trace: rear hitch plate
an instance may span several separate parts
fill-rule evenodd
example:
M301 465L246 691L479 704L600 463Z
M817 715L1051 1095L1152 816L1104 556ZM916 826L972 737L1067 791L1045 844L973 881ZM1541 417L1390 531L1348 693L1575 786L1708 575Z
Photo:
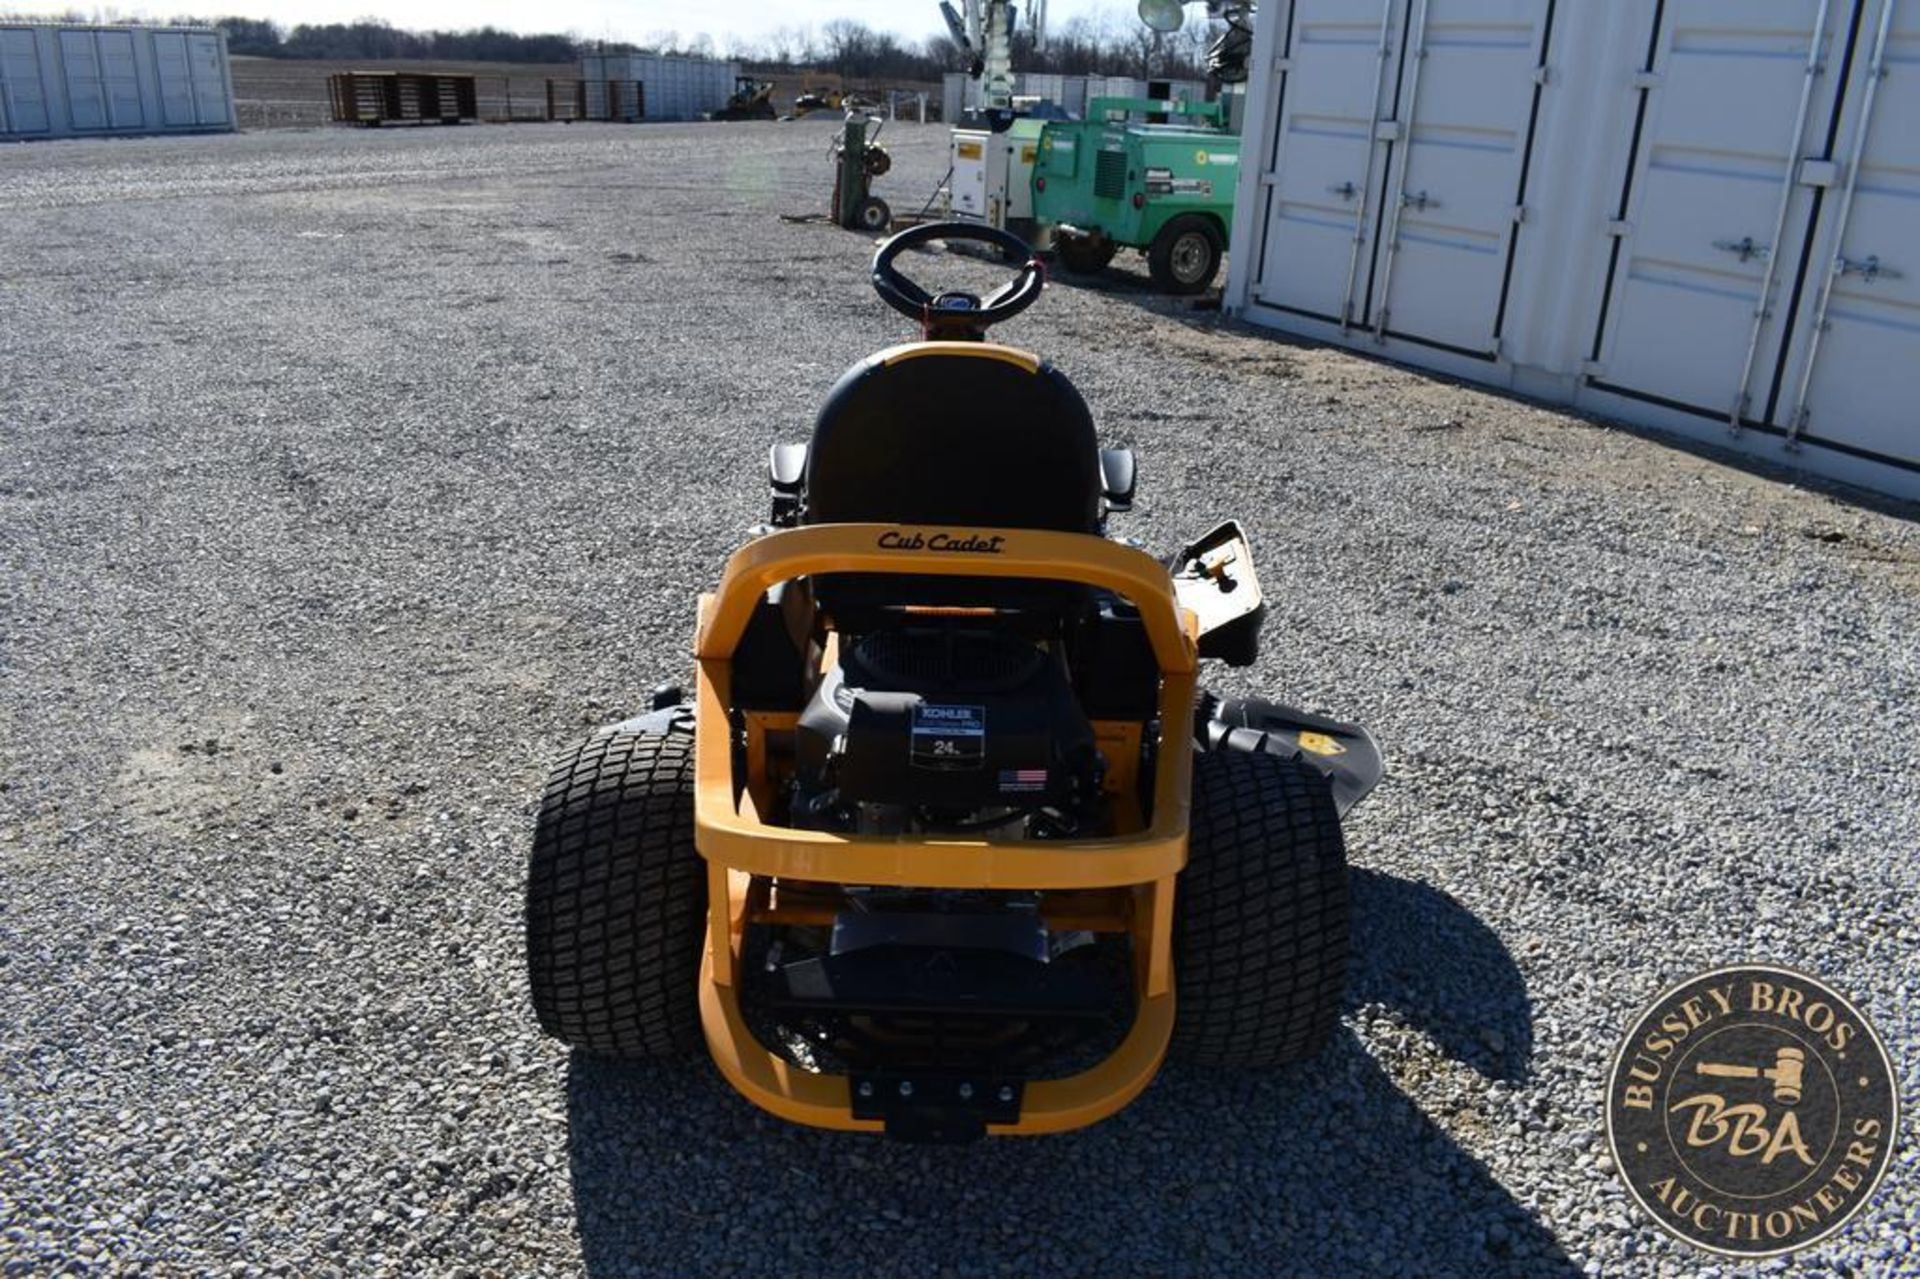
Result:
M931 1144L958 1144L984 1137L987 1124L1017 1124L1024 1090L1021 1082L978 1077L913 1074L854 1074L849 1077L853 1116L857 1119L883 1121L887 1136L900 1140Z

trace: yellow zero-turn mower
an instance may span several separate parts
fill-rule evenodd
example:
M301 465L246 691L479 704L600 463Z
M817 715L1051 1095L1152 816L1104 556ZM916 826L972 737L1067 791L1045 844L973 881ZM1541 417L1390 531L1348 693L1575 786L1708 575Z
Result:
M945 223L907 229L878 249L871 280L884 301L921 324L924 338L862 359L831 390L808 441L771 449L772 516L729 560L695 617L693 697L659 691L653 712L601 731L564 756L546 787L532 850L526 920L532 999L544 1030L592 1054L669 1058L706 1048L731 1086L766 1111L799 1123L931 1141L1070 1130L1113 1114L1144 1090L1167 1055L1206 1065L1272 1066L1316 1054L1337 1022L1347 969L1348 913L1341 816L1379 780L1381 757L1365 730L1257 700L1216 701L1197 684L1202 660L1252 663L1263 606L1246 537L1229 521L1163 561L1106 532L1134 496L1132 454L1099 447L1088 407L1062 371L986 335L1041 296L1044 270L1024 241L991 227ZM986 241L1019 272L990 296L925 292L896 268L901 251L936 240Z

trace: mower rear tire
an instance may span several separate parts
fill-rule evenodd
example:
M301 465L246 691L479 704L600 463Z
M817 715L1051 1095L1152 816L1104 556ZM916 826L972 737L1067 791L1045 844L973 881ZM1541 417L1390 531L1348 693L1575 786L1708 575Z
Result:
M1118 245L1106 236L1061 234L1057 236L1054 247L1056 256L1067 272L1079 275L1098 274L1110 264L1117 252Z
M1344 844L1331 790L1324 777L1300 762L1267 755L1223 752L1195 755L1189 861L1176 883L1173 947L1176 1021L1170 1053L1179 1060L1211 1066L1272 1066L1305 1059L1321 1051L1336 1026L1346 985L1349 942L1349 903Z
M697 1004L697 986L706 926L706 868L694 845L693 736L690 719L670 731L613 731L585 741L558 764L549 777L536 825L526 896L527 958L532 999L541 1026L548 1034L595 1054L628 1059L672 1057L697 1051L703 1041Z
M1220 233L1211 219L1195 214L1186 214L1171 219L1155 237L1148 249L1149 273L1157 290L1172 295L1191 295L1203 292L1213 281L1221 263L1224 246Z

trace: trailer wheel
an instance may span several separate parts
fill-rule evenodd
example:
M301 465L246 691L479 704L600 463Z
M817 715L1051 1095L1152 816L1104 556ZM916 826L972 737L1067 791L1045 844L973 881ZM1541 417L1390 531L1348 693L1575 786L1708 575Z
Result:
M1330 786L1305 764L1268 755L1222 752L1195 755L1189 861L1177 880L1173 937L1176 1022L1170 1052L1184 1061L1215 1066L1270 1066L1310 1058L1322 1048L1336 1025L1345 989L1348 954L1348 893L1343 840Z
M1219 232L1208 218L1194 214L1185 214L1170 220L1155 238L1148 250L1149 273L1157 289L1168 294L1190 295L1202 292L1209 286L1217 273L1222 259L1223 245Z
M569 1044L598 1054L626 1058L657 1058L691 1053L702 1044L696 991L706 924L706 868L694 845L693 744L690 720L683 730L608 733L592 738L571 752L550 774L537 820L526 894L527 957L532 1000L542 1029Z
M1055 252L1062 265L1071 273L1085 275L1097 274L1106 268L1117 253L1118 245L1104 235L1056 235Z
M887 230L891 223L891 211L886 202L876 197L869 196L861 201L855 211L855 225L863 231L876 232Z

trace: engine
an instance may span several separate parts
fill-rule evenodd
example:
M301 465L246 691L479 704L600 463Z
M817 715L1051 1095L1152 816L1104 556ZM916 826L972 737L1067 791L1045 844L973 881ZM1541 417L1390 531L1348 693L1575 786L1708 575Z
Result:
M824 677L797 724L791 819L796 826L864 834L947 833L1001 829L1021 822L1028 838L1057 838L1075 834L1099 819L1103 764L1059 650L998 631L951 626L889 628L846 640L839 664Z

